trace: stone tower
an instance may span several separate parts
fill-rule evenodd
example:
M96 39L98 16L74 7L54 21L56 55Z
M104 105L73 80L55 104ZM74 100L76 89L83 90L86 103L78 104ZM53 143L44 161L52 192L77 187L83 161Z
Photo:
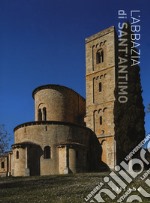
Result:
M86 114L85 121L87 126L94 131L98 139L102 146L102 155L101 160L107 164L109 168L114 168L116 161L116 146L114 138L114 113L113 115L115 97L114 93L116 81L115 77L116 65L116 52L115 54L116 46L116 34L114 26L104 30L96 34L86 38Z

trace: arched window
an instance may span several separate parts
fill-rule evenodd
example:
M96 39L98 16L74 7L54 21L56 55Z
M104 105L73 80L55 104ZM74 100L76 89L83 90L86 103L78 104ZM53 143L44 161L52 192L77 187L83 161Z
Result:
M16 159L19 159L19 151L16 151Z
M104 53L102 49L99 49L96 54L96 64L98 64L104 62Z
M99 86L99 92L102 92L102 83L100 81Z
M44 149L44 159L50 159L51 157L51 148L49 146L45 146Z
M41 121L42 119L42 113L41 109L38 109L38 121Z
M100 125L102 125L102 116L100 116Z
M46 121L47 119L47 114L45 106L43 109L43 121Z

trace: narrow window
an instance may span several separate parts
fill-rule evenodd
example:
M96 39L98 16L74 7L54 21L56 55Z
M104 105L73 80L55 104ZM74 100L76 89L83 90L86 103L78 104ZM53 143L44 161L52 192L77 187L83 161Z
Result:
M96 54L96 63L98 64L103 62L104 60L104 54L102 49L99 49Z
M100 116L100 125L102 125L102 116Z
M102 92L102 83L100 81L99 86L99 92Z
M38 109L38 121L41 121L42 119L42 113L41 109Z
M4 168L4 162L1 162L1 168Z
M51 157L51 148L49 146L45 146L47 147L44 147L44 159L50 159Z
M16 159L19 159L19 151L16 151Z
M43 109L43 121L46 121L47 119L47 114L45 106Z

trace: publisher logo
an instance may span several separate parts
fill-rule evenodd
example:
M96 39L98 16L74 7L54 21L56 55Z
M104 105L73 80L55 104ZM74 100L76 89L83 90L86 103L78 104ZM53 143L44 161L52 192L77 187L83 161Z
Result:
M149 180L148 176L150 173L150 169L144 172L144 164L149 165L149 163L145 157L146 153L146 149L140 148L146 143L150 144L150 134L148 135L147 135L145 139L138 144L120 164L120 165L115 166L115 170L111 172L110 173L109 175L103 178L103 182L101 182L84 198L85 202L106 202L104 198L102 197L104 193L109 199L110 200L114 200L118 202L131 202L135 201L142 202L142 197L150 198L150 193L147 192L145 188L150 187L150 178ZM143 182L142 186L136 187L131 185L136 179L137 177L140 178ZM138 158L133 158L133 156L139 151L140 153L140 157ZM139 170L134 170L134 165L138 166ZM145 186L143 189L143 184L145 184Z

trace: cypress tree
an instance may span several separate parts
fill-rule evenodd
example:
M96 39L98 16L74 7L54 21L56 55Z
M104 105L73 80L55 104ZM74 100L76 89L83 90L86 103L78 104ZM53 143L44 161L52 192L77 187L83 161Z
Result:
M139 55L136 53L138 53L138 49L133 46L137 45L135 41L131 40L131 34L133 34L131 31L131 25L128 23L126 23L127 27L122 29L122 36L118 39L118 65L116 68L116 80L115 99L116 97L114 109L115 131L116 147L116 148L118 164L125 158L125 156L129 154L134 147L136 147L139 142L145 138L144 119L145 116L142 95L142 90L140 76L140 68L138 62ZM128 68L126 68L127 74L127 95L126 95L128 99L126 103L121 103L117 100L119 100L119 82L123 82L125 80L119 78L119 57L123 58L121 59L126 59L126 63L122 63ZM127 54L123 52L119 51L120 47L119 43L122 39L126 39ZM137 64L133 65L133 58L137 60Z

